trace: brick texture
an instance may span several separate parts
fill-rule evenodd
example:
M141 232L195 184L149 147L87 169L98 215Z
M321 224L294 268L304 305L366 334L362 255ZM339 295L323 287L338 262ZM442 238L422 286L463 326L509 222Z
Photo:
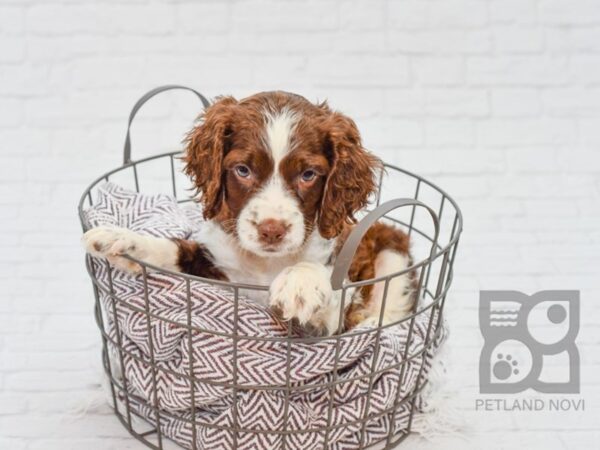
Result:
M0 341L0 447L13 450L56 449L141 449L102 404L78 415L100 392L99 336L92 317L92 294L78 240L81 232L76 215L77 198L91 179L120 164L125 122L130 106L143 92L161 83L190 84L210 97L227 93L241 96L268 89L292 90L314 100L327 98L333 106L355 117L367 146L385 159L430 178L451 193L463 208L466 224L455 272L455 285L447 306L452 332L451 345L459 360L447 376L461 385L459 414L469 422L468 441L446 436L432 443L411 437L411 448L512 448L569 449L596 448L600 437L597 418L600 411L598 270L600 263L600 3L596 0L201 0L104 0L77 2L58 0L0 0ZM582 328L579 339L586 413L475 413L472 399L477 395L477 361L482 340L477 326L478 289L521 289L527 292L553 288L582 289ZM133 130L135 157L176 148L199 108L194 99L179 93L149 103Z

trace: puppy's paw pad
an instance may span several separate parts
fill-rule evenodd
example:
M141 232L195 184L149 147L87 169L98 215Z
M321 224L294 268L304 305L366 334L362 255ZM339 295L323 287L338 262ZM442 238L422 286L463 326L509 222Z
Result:
M82 238L82 242L84 247L87 252L93 255L102 257L122 255L136 249L137 239L137 235L133 232L127 229L115 227L102 226L90 230L85 233Z
M102 226L90 230L85 233L82 238L82 242L84 247L87 252L94 256L107 259L114 266L124 271L136 273L140 272L141 268L139 265L121 256L127 254L135 257L139 257L139 237L136 233L124 228Z
M281 311L283 318L287 320L296 319L302 325L310 324L316 327L320 326L319 312L328 304L332 296L332 290L328 272L323 265L312 263L300 263L294 266L284 269L274 280L270 288L270 305Z

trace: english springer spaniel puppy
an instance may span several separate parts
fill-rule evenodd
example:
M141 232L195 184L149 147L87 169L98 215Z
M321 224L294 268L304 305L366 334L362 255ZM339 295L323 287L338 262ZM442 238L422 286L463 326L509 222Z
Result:
M231 97L221 97L205 111L198 125L190 131L186 139L185 170L196 186L205 219L202 235L198 241L158 238L138 234L124 228L100 227L85 232L83 240L86 251L95 256L107 258L115 267L131 272L139 272L142 268L121 256L127 254L158 267L212 279L270 286L269 293L254 291L253 299L272 306L287 320L295 320L313 334L330 335L337 331L341 304L341 291L332 291L330 278L336 255L355 223L354 214L366 205L369 197L376 189L376 175L381 167L380 161L363 148L357 127L351 119L330 109L326 103L313 104L298 95L279 91L260 93L239 101ZM364 236L353 260L348 276L351 281L365 280L398 272L410 266L409 241L407 234L379 221ZM380 282L359 288L346 298L342 330L348 330L360 324L378 325L385 285ZM411 271L395 278L389 284L383 320L384 325L397 321L412 312L415 302L415 272Z

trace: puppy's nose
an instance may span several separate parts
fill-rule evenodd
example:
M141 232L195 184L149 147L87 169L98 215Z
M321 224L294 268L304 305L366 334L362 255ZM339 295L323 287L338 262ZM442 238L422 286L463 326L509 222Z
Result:
M280 243L283 239L287 232L288 227L286 223L280 220L272 219L267 219L258 224L257 228L260 241L266 244L276 244Z

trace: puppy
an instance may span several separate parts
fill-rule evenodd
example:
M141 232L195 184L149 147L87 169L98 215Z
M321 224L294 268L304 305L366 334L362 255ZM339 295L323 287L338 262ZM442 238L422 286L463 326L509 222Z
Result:
M295 320L315 334L330 335L339 330L348 330L360 324L378 325L384 292L384 282L364 286L346 295L343 323L339 324L342 291L332 291L330 278L336 255L355 223L354 214L366 205L369 197L376 189L375 177L382 165L375 157L363 148L357 127L351 119L330 109L326 103L314 104L297 95L280 91L260 93L240 101L230 97L221 97L205 111L198 124L186 137L185 170L195 184L206 221L199 241L157 238L138 234L123 228L97 227L85 233L83 240L86 251L95 256L107 258L115 267L135 273L142 268L122 256L126 254L158 267L212 279L270 286L269 292L249 292L254 300L271 305L286 319ZM352 282L388 275L406 269L411 265L408 235L383 223L377 223L365 234L354 257L348 276ZM383 323L387 324L401 319L412 311L415 301L415 273L411 271L392 279L388 287Z

